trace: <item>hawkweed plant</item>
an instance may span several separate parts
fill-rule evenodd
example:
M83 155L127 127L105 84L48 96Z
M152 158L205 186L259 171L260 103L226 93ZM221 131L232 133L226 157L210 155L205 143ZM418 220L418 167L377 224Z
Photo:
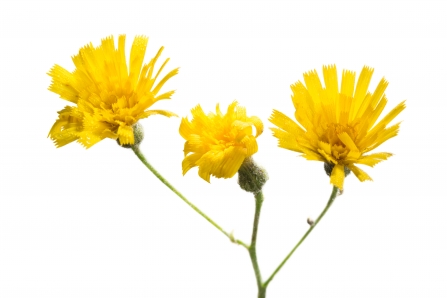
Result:
M383 78L372 94L367 90L374 70L368 67L363 68L357 81L354 72L344 70L340 85L335 65L323 67L323 85L316 71L304 73L304 83L299 81L291 86L295 120L274 109L269 121L277 127L271 128L279 147L298 152L307 160L321 161L333 187L327 204L316 220L308 220L309 228L275 270L266 279L262 277L257 255L257 234L264 197L262 189L268 179L267 171L254 161L253 156L258 150L257 138L263 133L264 125L260 118L247 115L247 111L235 101L229 105L223 114L218 103L215 112L205 113L199 104L191 110L192 119L182 118L179 129L180 136L185 139L182 169L184 175L196 166L200 177L210 184L212 176L216 178L233 178L237 173L239 186L244 190L253 194L255 208L251 240L247 243L234 237L198 208L167 181L148 161L141 151L139 146L144 138L144 132L139 120L153 115L176 116L173 112L149 109L159 100L170 99L174 91L160 92L167 81L178 73L178 68L171 70L164 76L159 76L169 60L165 60L160 67L155 67L164 47L147 63L143 64L148 41L148 37L138 36L133 41L128 64L125 53L125 35L119 35L117 48L113 37L106 37L97 48L89 44L80 49L73 59L75 70L71 72L56 64L49 72L52 80L49 90L71 103L58 112L58 117L48 135L57 147L62 147L76 140L87 149L106 138L115 139L119 146L131 149L144 165L164 184L194 210L230 240L244 248L250 257L258 289L258 298L265 298L268 286L288 260L321 220L343 189L345 177L351 172L361 181L372 180L369 175L356 165L364 165L372 167L393 155L387 152L370 153L398 133L400 123L389 126L392 120L406 108L403 101L378 121L388 101L384 93L388 82Z

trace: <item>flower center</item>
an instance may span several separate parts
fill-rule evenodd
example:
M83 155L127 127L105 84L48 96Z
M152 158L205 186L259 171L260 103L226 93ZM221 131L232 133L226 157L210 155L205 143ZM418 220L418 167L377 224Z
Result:
M229 127L221 127L215 132L214 132L210 139L212 144L216 146L222 150L223 150L229 147L236 146L238 145L238 133L237 129Z
M357 132L356 129L350 126L340 124L336 123L331 123L327 125L327 129L325 131L323 135L323 139L328 143L332 145L339 145L345 147L344 143L338 138L338 135L344 132L346 132L351 138L354 142L357 136Z
M332 155L335 159L340 160L345 158L349 152L349 148L339 139L338 135L344 132L348 134L351 139L355 142L358 133L356 128L350 126L337 123L329 123L327 127L323 134L323 141L331 145L332 151Z

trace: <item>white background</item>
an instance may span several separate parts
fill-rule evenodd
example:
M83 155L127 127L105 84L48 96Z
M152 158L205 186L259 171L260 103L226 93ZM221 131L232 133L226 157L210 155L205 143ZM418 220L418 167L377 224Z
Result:
M446 6L444 1L139 1L2 1L0 5L0 151L0 297L256 297L256 283L247 251L231 243L155 178L130 151L119 147L111 140L105 140L88 150L75 143L57 150L47 136L59 110L69 103L47 90L51 80L47 73L55 63L73 71L71 56L87 43L99 44L102 37L126 33L128 48L136 34L150 36L147 60L164 44L170 68L181 67L180 74L169 81L164 90L177 89L172 100L155 104L154 109L167 109L185 117L198 102L209 111L219 102L224 107L236 99L247 108L248 114L260 116L266 128L273 126L267 120L274 108L293 116L290 85L300 79L305 71L336 63L340 74L343 68L359 72L364 64L376 68L370 91L384 75L389 81L387 111L406 98L408 107L395 121L403 121L400 134L377 150L393 152L395 156L372 169L365 168L375 182L360 183L353 175L346 180L344 196L339 197L327 215L269 286L267 297L447 297L447 223L445 138L446 134L445 104L447 77ZM279 149L267 128L257 141L260 149L254 158L269 171L260 225L258 250L262 275L266 279L307 229L306 217L316 217L325 205L331 189L321 163L307 161L294 152ZM178 133L179 119L154 116L142 121L147 133L142 148L151 163L182 192L223 227L245 241L249 242L255 199L238 188L237 179L212 179L210 185L199 178L194 168L184 178L181 173L183 141Z

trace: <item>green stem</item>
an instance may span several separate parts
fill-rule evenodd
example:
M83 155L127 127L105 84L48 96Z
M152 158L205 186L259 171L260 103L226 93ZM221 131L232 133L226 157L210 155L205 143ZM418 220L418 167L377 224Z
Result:
M327 204L325 208L322 212L318 217L314 223L310 226L308 230L295 246L291 251L281 263L272 274L264 283L264 287L267 287L268 285L275 276L280 270L287 261L292 255L295 251L307 237L317 225L329 209L334 201L335 197L337 196L338 188L334 185L331 195Z
M209 217L188 200L177 190L162 176L158 173L146 159L142 152L140 151L139 146L132 146L131 148L137 156L148 169L164 184L171 190L187 204L195 211L199 214L215 227L226 236L233 242L243 246L249 250L249 246L240 240L235 239L233 235L229 233L224 230L216 223Z
M256 278L258 289L258 298L266 298L266 286L263 285L262 279L257 259L256 245L257 243L257 235L260 216L263 200L263 196L262 191L255 195L256 202L256 206L253 227L252 238L251 243L249 249L249 253L253 267Z

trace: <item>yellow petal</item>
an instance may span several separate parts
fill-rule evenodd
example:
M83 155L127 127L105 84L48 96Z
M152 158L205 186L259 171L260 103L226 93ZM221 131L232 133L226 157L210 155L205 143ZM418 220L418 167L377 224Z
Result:
M148 41L148 38L143 36L137 36L134 40L131 50L130 57L130 68L129 79L133 87L136 86L137 81L139 77Z
M181 123L179 128L179 132L182 137L186 140L188 139L190 135L195 133L194 127L191 123L187 118L182 118Z
M238 120L236 120L232 122L232 127L236 128L239 131L246 130L246 132L251 134L252 132L252 127L251 123L246 122ZM250 128L247 130L245 129Z
M125 53L125 35L119 35L118 42L118 54L117 52L118 58L117 56L118 60L117 66L119 70L121 81L123 81L127 79L128 73L126 60Z
M292 93L293 91L292 100L296 110L296 114L295 115L297 120L307 129L309 128L309 124L312 123L312 120L315 113L314 108L314 102L311 96L306 88L301 81L299 81L291 85Z
M255 136L250 135L246 135L241 141L241 142L243 145L244 143L246 150L247 148L246 157L248 157L254 154L258 151L258 147Z
M366 109L370 106L373 110L376 106L380 99L381 100L388 85L388 82L384 79L386 78L382 78L372 96L367 99L369 100L364 100L357 114L356 118L361 118Z
M341 94L342 94L348 97L353 97L354 88L355 84L355 72L351 71L343 70L342 77L341 90Z
M55 143L56 147L61 147L74 141L79 139L79 133L82 129L82 119L83 117L76 108L68 106L67 105L64 109L58 112L59 116L58 118L50 130L49 135L48 135L51 139Z
M188 153L193 152L202 152L203 155L204 151L204 143L202 139L199 135L189 135L187 140L184 145L184 151L185 157Z
M245 107L240 106L236 106L235 109L235 115L236 119L243 121L246 121L247 115L246 116L246 111Z
M349 164L348 167L355 175L361 182L363 182L367 180L372 181L372 178L365 172L359 168L357 167L353 164Z
M222 178L230 178L234 176L237 172L242 164L242 163L247 156L243 149L238 147L230 147L225 150L225 155L222 166L222 169L220 173Z
M405 109L405 101L404 101L400 103L392 110L376 125L374 127L368 134L369 135L373 135L379 131L384 129L397 115Z
M218 178L230 178L226 176L222 169L225 162L225 150L220 150L218 151L213 151L214 154L211 156L211 160L209 164L209 168L210 174Z
M339 92L338 86L338 82L336 66L334 65L330 65L328 66L323 66L323 71L324 79L328 97L330 98L332 103L338 102Z
M383 96L376 108L373 111L371 107L365 111L364 119L363 123L359 129L359 134L362 138L366 135L368 130L373 126L382 112L387 103L387 101L386 96Z
M321 82L317 73L315 70L307 72L303 75L306 86L308 91L311 96L314 103L314 108L318 111L320 110L321 102L321 98L320 96L322 93L323 88L322 87Z
M191 113L193 117L193 122L199 122L199 123L207 121L207 116L204 112L201 106L199 105L198 105L192 109L191 112Z
M222 151L209 151L202 156L196 163L199 167L199 176L208 182L210 182L210 175L216 176L218 178L230 178L234 176L239 169L242 163L245 158L245 153L241 148L235 147L230 147Z
M380 162L387 159L393 155L390 153L382 152L380 153L375 153L370 155L364 156L356 161L356 163L361 164L367 165L371 167L373 167Z
M77 141L83 145L87 149L91 147L102 140L103 138L99 135L91 131L82 131L78 133L79 137L79 138Z
M255 116L250 116L252 117L248 117L247 120L248 121L255 126L256 132L255 138L256 137L257 137L261 134L262 134L264 128L263 123L259 118Z
M359 109L361 104L364 99L368 89L369 84L373 74L373 69L369 67L365 66L364 66L360 74L359 79L356 86L353 103L351 109L349 121L353 120L357 114L358 109Z
M278 146L286 149L298 152L303 152L303 146L299 144L295 136L289 133L279 129L275 128L270 128L273 132L273 136L274 136L279 139L278 140Z
M300 135L304 135L304 130L297 124L287 116L280 112L276 110L273 110L273 112L269 119L269 121L277 126L282 129L290 133L298 136Z
M200 168L199 169L198 173L201 178L208 182L210 182L210 177L213 164L219 157L223 156L223 153L219 151L208 151L200 157L201 158L196 161L196 165Z
M74 81L73 74L68 71L60 66L56 64L48 73L53 79L52 83L48 90L56 93L60 95L60 97L76 104L79 96L79 93L74 86Z
M345 132L338 134L338 138L352 151L358 151L358 149L356 145L349 135Z
M165 60L165 61L159 70L154 78L152 78L153 73L155 69L155 65L162 52L164 49L164 47L162 45L157 53L150 61L148 65L148 68L146 76L148 83L146 87L148 90L152 90L154 84L161 71L167 63L169 60L169 58Z
M216 105L216 114L218 117L222 117L224 116L220 109L220 106L218 102Z
M322 104L322 110L323 114L325 117L326 123L333 123L337 122L336 117L335 110L336 112L336 106L335 104L331 102L332 103ZM325 95L324 97L323 97L327 103L328 99Z
M340 105L340 114L338 118L340 124L344 125L348 124L349 119L349 115L352 103L353 98L344 94L340 94L340 99L339 97Z
M132 126L122 125L120 126L119 127L117 133L119 140L120 144L125 145L129 144L130 145L134 144L134 137L133 130Z
M162 115L168 117L179 117L174 113L169 111L161 110L149 110L139 115L140 120L141 119L146 118L153 115Z
M197 166L197 161L201 158L202 154L200 153L194 153L185 157L183 161L182 162L182 171L183 175L184 175L193 167Z
M375 109L374 110L368 117L368 121L364 121L367 123L368 123L367 128L368 131L375 123L379 117L385 107L387 103L387 99L386 96L383 96L382 98Z
M215 168L221 166L223 157L224 157L224 153L221 151L209 151L200 158L196 163L198 165L199 169L198 173L201 178L208 182L210 182L210 176L216 172Z
M170 58L167 58L157 72L157 73L152 80L152 82L155 82L162 71L168 62L169 62ZM151 64L153 70L154 69L156 61L157 61L162 52L164 48L163 45L159 50L159 51L155 57L151 60ZM153 91L155 94L159 92L157 90L157 92ZM176 70L178 71L178 67Z
M319 148L324 150L326 153L330 155L331 153L331 145L325 142L321 141L319 141L318 144L319 144Z
M344 170L344 166L342 165L335 165L331 173L330 179L330 183L332 184L341 190L343 190L344 181L345 175Z
M118 135L109 129L104 129L101 133L101 137L104 138L109 138L115 140L118 138Z
M176 92L174 91L169 91L160 95L156 96L154 101L156 102L157 101L167 99L171 99L171 96Z
M398 123L380 132L372 138L368 139L368 142L366 143L368 147L362 151L365 153L368 152L376 148L389 139L394 137L397 136L399 130L400 124L401 123Z
M361 156L361 152L357 151L353 151L351 150L346 157L346 160L357 161L357 159Z
M79 139L79 130L75 127L67 127L67 122L64 120L60 119L56 121L51 130L49 136L54 143L58 148L63 146Z
M179 68L176 68L168 73L157 85L152 92L156 95L163 86L169 79L178 74L179 70Z
M321 161L326 162L326 161L320 154L310 151L306 151L305 153L301 155L303 157L308 160L319 161Z
M325 161L335 164L338 164L338 162L332 155L328 154L322 149L317 149L317 150L320 154L323 158L324 156Z

